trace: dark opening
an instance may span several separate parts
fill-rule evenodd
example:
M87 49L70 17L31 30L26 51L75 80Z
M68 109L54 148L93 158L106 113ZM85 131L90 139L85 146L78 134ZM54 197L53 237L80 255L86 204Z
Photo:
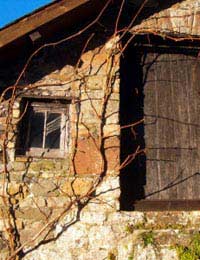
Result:
M26 116L29 117L29 121L30 127L27 128L27 130L28 132L30 128L30 136L29 147L35 147L42 148L43 144L43 135L44 127L45 117L44 113L36 113L33 111L31 111L30 114L29 114ZM24 140L25 142L27 141L25 140Z
M140 120L144 117L144 113L143 109L144 103L144 97L142 80L143 76L142 66L140 65L142 56L135 48L134 45L130 45L126 50L121 60L120 73L121 78L120 95L120 124L122 127L131 124ZM127 165L121 169L120 179L121 185L121 196L120 201L122 210L134 210L134 201L144 198L144 186L146 183L146 158L143 153L135 158ZM145 148L144 135L144 125L143 123L133 128L131 127L125 128L121 130L121 164L125 163L124 162L130 155L135 153L135 152L139 145L141 150Z

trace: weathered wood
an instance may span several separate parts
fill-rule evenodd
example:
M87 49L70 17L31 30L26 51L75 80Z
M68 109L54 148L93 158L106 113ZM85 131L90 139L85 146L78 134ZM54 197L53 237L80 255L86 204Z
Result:
M144 84L144 95L145 141L145 145L147 150L146 171L145 197L147 201L162 200L177 201L178 204L174 202L167 206L178 208L178 205L186 205L185 203L179 204L178 201L183 200L196 200L200 199L200 191L199 187L200 177L200 167L199 163L200 159L200 142L199 89L199 85L200 63L195 56L189 56L184 53L156 52L144 52L146 56L143 68Z
M0 47L1 47L29 32L46 23L71 10L84 3L89 2L85 0L75 0L67 1L67 4L65 0L64 0L60 2L50 5L27 17L0 31Z
M40 29L41 34L46 34L46 31L56 31L55 28L59 29L61 28L57 28L56 24L64 23L64 29L66 30L76 22L82 23L81 22L80 18L86 17L90 17L90 15L98 14L105 4L106 0L99 1L79 0L60 0L62 1L57 1L41 8L19 20L18 20L6 27L0 30L0 48L12 42L37 29ZM50 22L54 21L54 24L51 23L51 26L47 25L42 31L40 28L46 24L50 23ZM76 14L71 15L75 10L79 10ZM81 11L78 8L83 8ZM56 20L59 17L60 21Z
M134 206L134 210L141 211L152 211L152 210L156 211L183 210L185 211L198 210L200 209L200 200L153 200L149 201L145 200L143 200L135 202Z

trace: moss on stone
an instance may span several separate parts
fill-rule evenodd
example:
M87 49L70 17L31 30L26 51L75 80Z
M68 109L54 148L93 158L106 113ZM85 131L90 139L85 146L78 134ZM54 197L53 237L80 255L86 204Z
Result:
M138 222L135 226L134 224L134 229L145 229L145 223L143 222L139 223Z
M125 229L126 233L131 234L133 233L135 228L134 225L131 224L127 224L125 227Z
M40 163L42 170L48 170L46 171L51 170L55 168L55 163L51 160L44 160L40 162Z
M45 171L49 171L55 169L55 162L53 160L47 159L49 160L44 160L32 162L29 167L29 171L30 170L37 172L41 171L41 170Z
M153 231L148 231L150 232L146 232L142 233L142 236L141 234L143 242L145 247L149 245L154 245L155 244L155 240Z
M109 252L108 255L107 260L116 260L116 256L113 252Z
M134 256L132 255L127 257L129 258L126 260L134 260Z
M36 171L34 172L39 172L41 169L41 164L40 166L39 162L32 162L29 167L29 170Z
M176 249L180 260L196 260L200 259L200 233L198 233L193 236L189 245L188 246L178 245L175 246Z

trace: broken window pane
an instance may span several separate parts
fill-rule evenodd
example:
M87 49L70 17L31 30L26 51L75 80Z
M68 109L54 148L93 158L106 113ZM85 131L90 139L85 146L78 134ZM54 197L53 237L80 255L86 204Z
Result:
M61 115L58 113L47 113L46 130L45 144L45 148L56 149L60 148L60 144L61 126Z

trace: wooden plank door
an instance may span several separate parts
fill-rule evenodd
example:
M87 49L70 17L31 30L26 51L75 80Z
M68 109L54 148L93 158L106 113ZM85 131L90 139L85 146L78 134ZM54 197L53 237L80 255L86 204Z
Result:
M179 53L159 53L148 52L145 55L143 65L144 116L145 121L144 126L145 131L144 135L146 151L146 173L145 200L178 200L200 200L200 104L200 63L197 57Z

